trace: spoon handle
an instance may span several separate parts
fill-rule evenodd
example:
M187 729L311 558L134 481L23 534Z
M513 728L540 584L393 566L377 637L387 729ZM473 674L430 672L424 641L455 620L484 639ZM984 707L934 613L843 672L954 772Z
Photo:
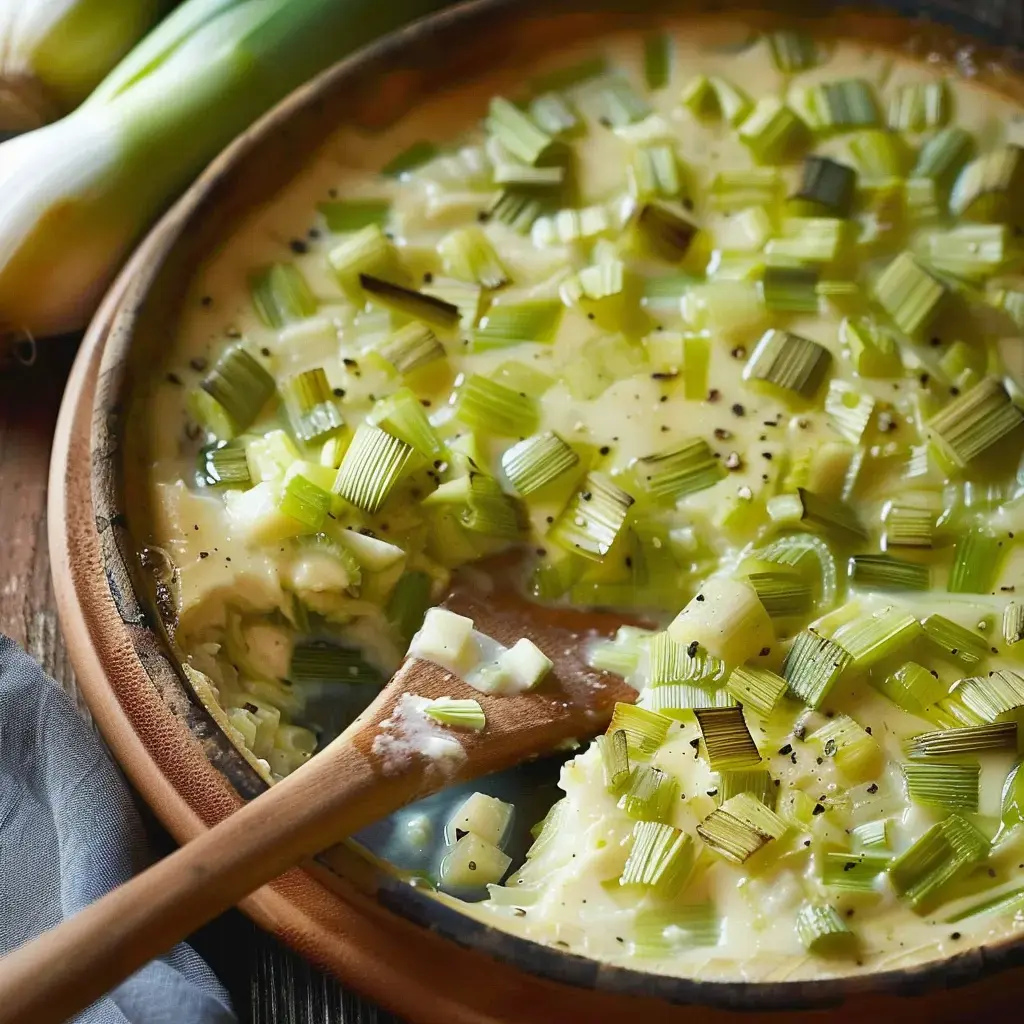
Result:
M156 956L285 870L424 793L423 761L414 757L401 773L380 773L364 734L348 732L298 770L215 826L68 920L0 959L0 1024L59 1024L74 1015Z

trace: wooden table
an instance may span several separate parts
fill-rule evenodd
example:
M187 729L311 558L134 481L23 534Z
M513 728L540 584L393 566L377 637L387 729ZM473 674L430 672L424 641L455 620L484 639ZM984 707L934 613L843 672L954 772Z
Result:
M51 441L62 394L78 341L69 337L44 344L33 365L0 372L0 548L0 629L20 644L75 698L85 718L90 716L79 695L56 615L46 540L46 488ZM290 952L238 912L228 913L190 939L230 991L239 1019L257 1024L399 1024L398 1019L376 1008ZM142 807L156 852L167 851L173 842Z

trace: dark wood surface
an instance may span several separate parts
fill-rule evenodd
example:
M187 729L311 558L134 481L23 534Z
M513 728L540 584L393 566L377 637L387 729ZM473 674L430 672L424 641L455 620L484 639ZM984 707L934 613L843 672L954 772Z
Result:
M0 524L0 630L20 644L71 694L88 720L88 712L78 692L56 615L46 540L46 488L51 441L64 385L74 357L77 338L44 343L33 366L0 370ZM397 1018L378 1009L291 953L238 912L229 912L190 940L229 989L240 1020L256 1024L400 1024ZM168 849L172 841L143 809L156 853Z

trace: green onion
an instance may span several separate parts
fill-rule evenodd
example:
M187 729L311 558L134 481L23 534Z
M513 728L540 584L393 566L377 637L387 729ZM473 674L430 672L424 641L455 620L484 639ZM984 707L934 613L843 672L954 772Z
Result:
M394 627L406 647L422 625L427 610L431 603L433 580L428 574L420 571L410 571L404 573L397 582L388 600L386 615L388 620Z
M920 132L944 126L948 121L950 114L949 95L944 81L908 84L900 87L891 98L888 113L888 125L892 130Z
M748 381L763 381L775 387L791 391L804 398L812 398L823 383L831 363L831 354L828 349L809 339L781 330L771 329L762 336L743 371L743 380Z
M402 327L377 346L377 352L400 374L408 374L426 365L446 357L446 350L432 330L424 324L412 322Z
M644 70L647 87L651 90L660 90L668 85L671 74L673 47L672 38L666 34L660 33L647 36L644 41Z
M976 632L966 628L939 614L931 614L923 619L921 623L925 634L929 640L943 651L963 664L969 666L975 665L989 654L989 646L987 640Z
M249 286L254 306L259 317L269 327L280 328L291 322L303 319L316 312L317 302L300 270L293 265L278 263L252 274L249 279Z
M649 760L666 739L672 720L660 714L632 705L619 702L615 704L611 721L606 731L607 735L612 735L619 730L623 730L626 736L630 758L642 761Z
M915 760L969 754L987 750L1004 749L1016 749L1017 737L1017 722L1008 722L974 727L953 728L919 734L907 741L906 748L908 756Z
M778 789L768 769L742 769L721 771L717 776L716 785L718 792L716 798L720 804L741 793L746 793L754 797L770 809L774 811Z
M627 735L623 729L597 736L596 740L602 760L606 790L617 797L622 794L632 778L629 757Z
M737 707L694 709L694 712L705 744L709 765L715 771L760 764L761 756L744 719L742 708Z
M283 380L280 387L280 393L295 437L306 443L315 443L339 432L344 426L345 421L337 407L324 368L316 368Z
M692 869L694 858L693 840L689 835L667 824L651 821L642 821L635 825L633 831L633 844L619 880L621 885L639 885L649 889L663 899L671 899L678 893Z
M429 702L423 709L423 713L438 723L453 728L480 732L485 728L486 722L485 712L476 699L454 699L450 697L440 697Z
M955 216L981 222L1013 224L1019 222L1022 209L1020 196L1024 183L1024 151L1019 146L1011 144L990 151L977 158L963 168L954 184L950 197L950 210Z
M916 590L921 591L930 589L931 583L930 568L926 566L896 558L890 555L855 555L849 559L849 577L852 585L877 590Z
M457 307L445 301L412 289L408 289L380 278L364 273L360 273L359 282L370 301L386 309L399 313L440 329L453 330L459 325L461 315Z
M633 770L628 786L621 799L621 807L633 820L668 823L672 815L678 795L678 782L673 776L655 767L640 765Z
M603 474L590 472L546 535L566 550L593 561L600 561L607 555L623 527L634 499Z
M734 863L741 864L773 839L779 839L788 829L788 824L751 794L745 792L733 796L710 814L697 828L697 833L713 852Z
M381 175L388 177L399 178L412 172L427 164L438 156L439 152L438 148L433 142L422 140L414 143L388 161L381 169Z
M579 464L579 454L553 431L528 438L510 447L502 455L502 467L510 483L521 496L526 497L567 473Z
M818 272L814 268L778 266L767 266L761 284L762 295L766 308L773 311L815 313L818 309Z
M956 541L954 561L947 583L947 591L954 593L972 593L985 594L991 591L1002 560L1003 550L1002 541L985 530L977 528L969 530Z
M945 820L931 827L908 849L892 861L888 871L890 882L897 894L908 902L915 911L922 912L935 903L944 888L965 875L975 865L984 859L989 849L988 841L968 821L953 813Z
M487 129L491 136L499 141L504 148L516 158L529 165L536 165L544 155L549 153L554 142L553 138L534 123L529 116L507 100L496 96L491 100L489 112L486 122Z
M743 706L766 718L772 713L786 691L788 684L786 679L767 669L751 666L741 666L734 669L726 682L725 687Z
M811 69L820 61L818 47L814 39L798 31L778 31L767 34L766 39L775 67L784 74L790 74Z
M412 446L379 428L364 423L357 426L353 439L342 460L334 485L334 491L357 508L372 514L378 511L387 499L402 475L413 452Z
M804 631L796 636L783 664L782 671L790 692L805 704L815 708L819 707L835 683L852 660L850 654L837 643L809 631Z
M399 261L397 251L380 226L374 223L348 236L328 253L327 261L341 285L352 298L362 298L360 291L360 275L367 274L392 277L398 275Z
M358 200L325 202L318 204L318 210L325 219L328 229L334 233L344 234L358 231L372 225L383 227L387 222L391 209L389 200Z
M708 488L728 475L720 460L715 459L708 443L702 439L695 439L685 443L679 448L638 459L634 465L634 472L644 491L656 497L674 502L689 494Z
M651 200L641 206L636 219L636 226L639 233L654 254L669 262L678 262L685 256L698 232L698 228L689 218L682 209L668 203L656 200Z
M297 642L293 651L288 674L289 681L298 685L321 683L343 683L355 685L371 685L379 689L385 680L379 671L364 660L359 650L343 647L324 641Z
M579 125L579 119L564 98L556 92L549 92L531 99L528 109L529 118L545 132L553 137L568 134L576 130Z
M812 604L811 586L797 574L782 571L762 571L748 574L747 578L771 618L788 618L809 614Z
M890 849L889 823L889 819L881 819L856 826L849 831L856 838L860 845L868 849Z
M814 216L844 218L848 216L852 207L856 184L856 173L853 168L824 156L812 155L804 158L800 186L789 200L803 216Z
M799 907L796 916L796 929L799 940L808 952L817 955L830 956L848 953L856 946L856 938L837 911L830 904L806 902Z
M766 96L759 100L750 114L743 120L738 129L739 138L750 150L757 163L770 164L786 162L797 147L803 143L806 135L806 128L798 116L776 97Z
M1004 609L1002 620L1002 632L1005 644L1013 646L1024 639L1024 604L1011 600Z
M822 865L822 882L826 887L868 892L875 890L879 877L886 872L891 860L889 856L879 853L852 853L840 851L829 851L824 854Z
M842 437L854 444L859 444L870 424L874 414L876 405L874 397L868 393L862 392L842 380L831 380L825 402L825 410L829 417L831 424Z
M1001 716L1024 706L1024 676L1012 670L998 670L986 676L967 678L958 682L953 690L953 694L985 723L993 723Z
M634 937L633 954L639 957L668 957L685 948L717 946L721 940L721 921L711 903L678 907L638 910L634 920Z
M934 510L909 503L895 502L888 502L884 508L883 515L884 532L883 547L918 547L929 548L933 546L936 523L936 514Z
M199 473L202 483L208 486L247 488L253 483L245 449L241 446L231 445L221 442L216 445L205 447L199 454Z
M978 808L980 777L980 766L976 764L952 763L931 763L906 763L901 766L907 785L908 796L911 802L921 805L960 809L975 812Z
M490 308L478 328L472 332L473 347L476 352L509 346L525 342L550 343L556 334L564 309L562 303L555 300L532 300L524 302L497 305Z
M438 253L442 258L446 273L455 278L477 283L487 289L499 289L509 282L509 277L490 241L482 229L475 225L451 231L441 239L437 246Z
M853 783L867 782L878 774L882 766L882 753L878 744L868 732L855 721L847 716L840 714L829 720L824 726L808 737L808 742L816 746L823 757L831 757L839 770Z
M840 131L869 127L879 124L881 117L874 93L868 83L861 79L847 79L822 84L814 88L811 95L811 106L817 116L818 126L831 130Z
M635 149L629 171L631 192L637 199L646 200L656 197L675 200L683 188L676 153L669 143L654 143L639 146Z
M227 348L200 383L199 388L190 395L191 412L207 430L226 441L247 429L258 416L263 407L275 392L276 386L273 376L241 344Z
M897 256L885 269L874 285L874 295L879 304L902 331L911 336L921 336L936 318L948 295L948 288L920 264L912 254L905 252Z
M858 617L837 629L833 638L850 656L853 666L857 668L867 668L904 648L921 634L921 627L914 616L897 608L887 607L868 617Z
M860 523L853 508L842 501L828 499L807 489L798 487L795 494L778 495L768 501L768 511L773 520L789 524L805 523L846 542L867 540L867 532Z
M993 378L986 378L965 393L956 398L931 419L928 425L929 437L933 448L950 467L962 469L995 444L1002 442L1020 425L1024 417L1000 382Z
M445 446L432 426L420 401L408 387L402 387L375 404L367 417L367 422L381 428L408 445L426 460L432 462L442 457L445 452Z
M974 151L974 139L964 128L953 126L944 129L932 137L922 146L912 173L912 177L932 180L941 188L946 189L951 185Z
M535 430L539 416L536 401L528 395L492 381L478 374L473 374L466 379L459 390L455 405L455 415L470 429L503 436L527 436Z

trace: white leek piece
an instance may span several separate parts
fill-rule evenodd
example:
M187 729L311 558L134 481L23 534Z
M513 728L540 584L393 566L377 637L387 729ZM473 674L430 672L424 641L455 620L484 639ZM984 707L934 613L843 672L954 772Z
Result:
M171 5L170 0L0 0L0 131L11 132L33 129L75 109Z
M0 144L0 330L41 336L82 327L132 245L153 220L223 146L280 98L317 72L372 37L439 6L438 0L394 0L386 5L369 0L187 0L138 46L76 111L60 121Z

